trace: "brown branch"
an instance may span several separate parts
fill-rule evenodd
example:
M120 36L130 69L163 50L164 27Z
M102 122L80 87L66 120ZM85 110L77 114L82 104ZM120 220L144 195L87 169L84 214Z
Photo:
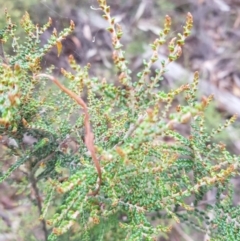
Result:
M83 99L73 92L60 83L56 78L50 75L44 74L40 74L35 77L45 77L49 79L55 84L64 92L70 97L74 100L83 108L84 114L84 123L86 131L85 138L85 144L92 157L94 164L98 174L99 179L98 186L95 191L94 191L88 195L95 195L99 192L102 179L101 167L100 166L99 160L97 157L94 145L94 135L92 131L91 130L90 117L87 106Z
M37 181L34 176L35 173L32 171L30 171L29 177L32 187L33 188L36 200L39 213L40 216L42 213L42 204L40 195L39 190L37 186ZM46 241L48 240L48 234L47 227L45 219L42 219L41 221L43 229L45 240Z

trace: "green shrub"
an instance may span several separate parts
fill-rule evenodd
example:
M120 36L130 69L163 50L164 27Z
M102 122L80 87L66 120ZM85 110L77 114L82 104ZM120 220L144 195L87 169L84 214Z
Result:
M17 157L17 161L5 173L1 173L0 182L6 180L13 172L23 164L27 165L29 183L37 190L37 184L44 195L44 204L38 199L38 206L41 212L40 220L44 226L47 240L156 240L159 235L170 232L171 228L175 222L184 222L201 231L205 236L205 240L240 240L239 223L239 207L232 204L233 189L229 179L236 175L239 163L239 157L230 154L222 143L211 143L213 137L235 121L235 116L208 134L204 125L204 113L213 96L205 97L199 102L195 96L198 86L198 73L196 72L192 83L183 85L167 93L160 90L159 85L169 64L179 58L186 38L190 33L194 19L189 12L182 33L168 43L169 54L167 62L161 61L161 68L152 73L152 64L158 60L158 50L165 42L171 26L171 18L166 15L164 27L158 38L151 44L152 56L149 60L143 60L143 69L137 76L137 81L133 81L123 47L120 41L123 33L121 28L110 15L110 8L104 0L97 0L104 13L103 17L109 22L108 30L112 36L113 54L113 61L118 74L116 81L89 76L88 72L90 64L81 68L70 55L69 60L72 71L61 69L62 75L68 80L67 87L50 74L50 69L43 73L40 66L41 58L55 45L60 56L62 47L61 41L74 30L74 24L71 20L70 27L58 33L55 29L47 45L40 47L39 37L51 24L51 20L43 27L33 24L27 12L22 19L21 25L27 35L24 44L18 44L18 39L15 35L16 27L6 11L7 26L1 30L0 40L3 45L7 42L12 43L15 55L2 54L2 62L0 68L0 113L0 132L2 141L8 148L8 154ZM172 103L177 95L184 95L186 104L177 106L175 111ZM190 135L181 134L176 127L183 125L190 125ZM213 202L202 205L208 193L215 191L215 198ZM49 80L59 88L49 86ZM49 215L54 210L55 214Z

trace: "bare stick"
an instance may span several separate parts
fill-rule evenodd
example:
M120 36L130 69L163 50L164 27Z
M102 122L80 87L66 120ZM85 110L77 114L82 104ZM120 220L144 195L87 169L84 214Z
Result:
M98 173L98 177L99 177L97 189L93 192L88 195L95 195L99 192L102 179L101 169L100 165L99 160L97 157L94 145L94 135L92 131L91 130L90 119L90 115L89 115L87 106L83 99L73 92L60 83L56 78L50 75L44 74L40 74L35 77L45 77L49 79L55 84L64 92L70 97L78 103L83 109L85 115L84 118L84 123L86 131L85 138L85 144L88 150L89 151L94 162L95 167Z

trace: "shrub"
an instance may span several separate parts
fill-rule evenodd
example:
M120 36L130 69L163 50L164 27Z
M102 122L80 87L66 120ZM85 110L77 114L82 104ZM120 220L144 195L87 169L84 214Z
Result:
M137 76L137 81L133 81L121 42L122 30L110 13L110 8L104 0L98 0L100 7L104 13L103 17L109 22L108 30L112 36L113 62L118 74L116 82L89 76L90 64L81 68L70 55L69 60L72 71L61 69L61 73L68 82L65 86L55 77L51 75L51 68L43 73L40 65L42 57L55 45L60 56L62 47L61 41L74 30L74 24L71 20L70 26L59 33L54 29L47 45L40 47L40 36L51 24L51 19L42 28L34 24L27 13L22 17L21 25L27 35L24 44L18 44L18 39L15 35L16 26L6 11L7 23L0 36L1 43L11 42L15 54L10 56L5 53L0 68L0 113L0 132L3 144L7 146L9 154L17 157L17 161L0 177L1 182L7 179L16 169L24 164L28 167L27 177L36 192L38 206L41 213L41 219L47 240L156 240L159 235L170 232L174 222L184 222L203 232L206 240L240 240L239 223L239 207L232 204L233 189L229 179L236 175L239 163L239 157L230 154L222 143L212 143L212 137L235 121L236 115L207 134L204 124L204 112L214 96L204 97L199 102L195 96L198 86L199 74L195 73L192 83L182 85L167 93L161 90L159 86L168 65L180 57L185 40L189 36L194 18L188 13L183 33L179 34L168 43L169 54L168 61L161 61L161 68L152 73L152 64L158 60L158 50L165 42L171 26L171 18L166 15L164 27L159 36L151 45L152 55L149 60L143 60L143 69ZM185 103L174 108L173 101L178 94L185 96ZM190 125L190 135L179 133L177 126ZM215 191L215 199L211 202L203 205L206 195ZM48 215L48 209L55 210L55 215ZM42 205L38 191L45 197ZM49 80L59 88L48 85Z

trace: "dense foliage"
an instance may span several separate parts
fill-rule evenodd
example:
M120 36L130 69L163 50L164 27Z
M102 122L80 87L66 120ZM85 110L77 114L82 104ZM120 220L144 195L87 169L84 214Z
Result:
M195 72L192 83L182 85L168 93L161 90L159 85L169 64L180 57L185 40L189 36L193 22L192 14L188 13L183 32L168 43L169 54L168 61L161 61L161 69L152 70L152 64L158 60L158 50L165 42L171 26L171 18L166 16L164 26L157 39L151 44L152 56L149 60L143 60L143 69L137 76L138 80L134 81L120 40L123 33L121 27L110 14L110 9L105 0L97 0L109 25L108 30L112 36L113 60L118 77L115 81L89 76L90 64L82 67L77 64L72 56L68 57L71 70L61 69L63 77L68 81L65 86L56 78L51 75L51 67L42 74L41 59L55 45L60 56L62 48L61 41L74 30L74 23L70 21L70 26L59 33L54 29L48 44L41 46L40 36L51 24L51 18L43 28L34 24L27 13L22 18L21 25L27 35L23 44L19 44L16 34L16 26L6 11L6 27L1 30L0 37L1 44L11 43L14 54L8 55L3 52L0 68L0 125L1 142L8 147L8 154L16 157L16 162L5 173L1 172L0 181L6 180L16 169L25 164L28 169L28 181L34 185L39 185L44 197L44 203L38 200L42 223L46 233L46 240L156 240L160 234L170 232L174 222L184 222L204 233L206 240L240 240L239 221L239 207L232 204L233 191L231 185L230 178L236 175L240 158L230 154L222 143L212 143L212 138L236 120L236 115L207 134L204 124L204 111L212 100L212 96L204 97L200 101L196 100L199 74ZM177 95L184 95L185 103L174 109L172 104ZM185 135L177 131L180 125L189 125L189 134ZM203 204L206 196L211 192L216 193L213 202ZM48 213L53 206L55 215Z

